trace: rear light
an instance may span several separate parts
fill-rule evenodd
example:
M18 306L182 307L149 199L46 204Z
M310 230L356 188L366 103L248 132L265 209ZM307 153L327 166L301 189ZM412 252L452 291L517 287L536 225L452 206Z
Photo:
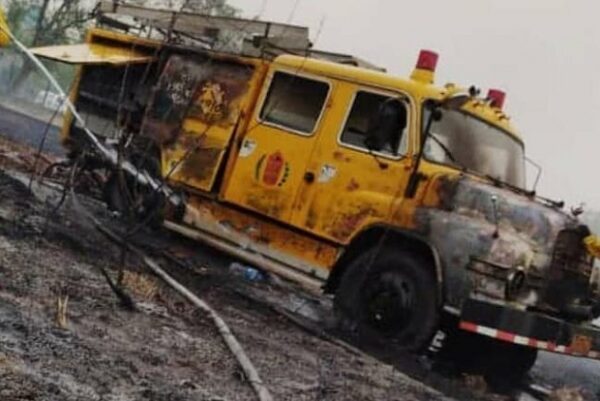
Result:
M506 97L506 93L503 91L496 89L490 89L488 92L487 98L490 102L491 106L499 109L502 110L505 102Z

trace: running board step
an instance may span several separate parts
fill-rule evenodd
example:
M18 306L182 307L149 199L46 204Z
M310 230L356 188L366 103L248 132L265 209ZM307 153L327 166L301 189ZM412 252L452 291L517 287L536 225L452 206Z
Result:
M179 224L169 221L165 221L164 226L168 229L191 239L203 242L218 250L229 254L285 279L296 283L305 289L313 293L321 294L324 282L318 278L312 277L289 266L266 257L262 255L242 248L234 244L225 241L204 232Z

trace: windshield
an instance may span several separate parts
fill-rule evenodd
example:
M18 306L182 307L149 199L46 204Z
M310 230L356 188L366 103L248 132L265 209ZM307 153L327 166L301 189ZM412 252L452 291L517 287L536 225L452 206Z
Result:
M452 165L469 170L484 176L491 176L495 178L521 188L525 188L524 148L521 143L502 130L484 122L464 112L454 110L440 109L441 117L440 121L433 121L430 130L431 136L427 139L424 149L424 157L430 161ZM426 125L431 111L426 106L425 111L424 127Z

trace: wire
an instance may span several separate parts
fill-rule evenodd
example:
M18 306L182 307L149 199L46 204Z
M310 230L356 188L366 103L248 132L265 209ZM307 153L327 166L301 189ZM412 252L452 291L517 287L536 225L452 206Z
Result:
M62 100L59 106L56 108L51 117L45 126L42 138L39 143L37 148L36 155L32 169L32 171L29 182L28 187L31 191L33 181L37 174L37 168L38 160L43 152L48 135L53 122L56 118L60 110L64 105L64 100Z

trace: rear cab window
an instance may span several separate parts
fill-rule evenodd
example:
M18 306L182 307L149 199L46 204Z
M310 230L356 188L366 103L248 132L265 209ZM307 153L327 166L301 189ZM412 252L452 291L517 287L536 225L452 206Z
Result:
M260 113L260 119L263 123L304 135L310 135L314 132L323 113L324 108L331 86L326 82L285 72L277 71L273 76L271 83Z

